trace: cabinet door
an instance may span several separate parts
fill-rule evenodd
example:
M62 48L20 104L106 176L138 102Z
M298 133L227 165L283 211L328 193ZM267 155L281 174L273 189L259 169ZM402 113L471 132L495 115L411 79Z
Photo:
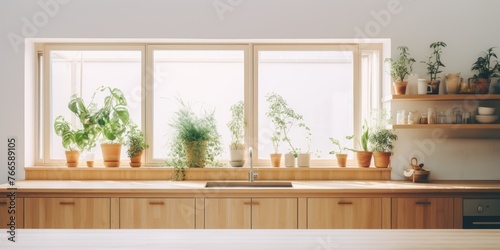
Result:
M453 229L453 198L392 198L392 228L397 229Z
M120 228L124 229L141 228L160 229L158 228L169 229L173 228L182 229L195 229L195 200L192 198L120 198Z
M252 229L297 229L298 227L297 218L298 220L298 205L297 198L252 198Z
M251 198L205 198L205 229L251 229Z
M0 197L0 228L9 228L8 224L11 224L11 219L10 221L11 216L15 217L14 224L15 222L15 227L16 229L23 228L24 224L23 215L23 198L16 198L15 200L15 204L11 205L10 200L11 199L2 197L1 199Z
M110 198L25 198L25 228L47 228L70 229L99 229L110 228Z
M382 205L381 198L308 198L307 203L307 224L309 229L382 229Z

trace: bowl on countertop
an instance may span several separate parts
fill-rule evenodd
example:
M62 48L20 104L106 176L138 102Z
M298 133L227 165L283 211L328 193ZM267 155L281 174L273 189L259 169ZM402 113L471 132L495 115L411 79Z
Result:
M478 114L481 115L487 115L485 116L493 115L495 112L495 108L487 107L478 107Z
M475 117L476 119L479 123L488 124L494 123L498 118L498 115L476 115Z

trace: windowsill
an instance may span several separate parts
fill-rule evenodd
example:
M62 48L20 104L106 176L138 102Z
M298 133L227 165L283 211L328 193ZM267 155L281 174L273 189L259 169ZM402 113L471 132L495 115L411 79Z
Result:
M174 169L170 167L153 167L143 166L139 168L133 168L129 166L122 166L115 168L96 166L91 168L84 166L71 168L64 166L33 166L35 167L25 167L27 180L171 180L174 173ZM391 172L392 168L377 168L373 167L367 168L361 168L356 166L338 167L319 166L317 167L298 167L292 168L280 167L260 166L253 169L260 174L258 180L390 180ZM247 180L249 167L207 167L205 168L192 168L186 169L186 180Z

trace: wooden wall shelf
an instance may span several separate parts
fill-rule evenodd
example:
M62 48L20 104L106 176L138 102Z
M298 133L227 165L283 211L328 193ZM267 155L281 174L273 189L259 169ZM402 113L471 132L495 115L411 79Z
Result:
M469 129L473 130L480 129L500 129L500 124L413 124L409 125L393 125L393 129L441 129L460 130L464 129L469 130Z
M494 100L500 100L500 94L450 94L446 95L393 95L383 98L383 101L454 101L475 100L479 101Z

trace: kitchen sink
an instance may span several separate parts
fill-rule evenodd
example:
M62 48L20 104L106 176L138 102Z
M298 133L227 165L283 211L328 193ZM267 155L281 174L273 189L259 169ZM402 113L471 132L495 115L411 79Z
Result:
M259 182L237 181L211 181L206 183L205 187L207 188L226 187L236 187L234 188L243 187L255 187L259 188L276 187L285 187L289 188L293 187L292 183L290 182Z

